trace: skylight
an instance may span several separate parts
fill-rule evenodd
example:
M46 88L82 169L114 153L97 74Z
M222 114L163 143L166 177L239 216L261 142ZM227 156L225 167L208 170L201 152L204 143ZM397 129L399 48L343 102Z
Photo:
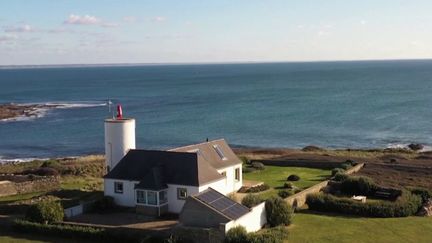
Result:
M222 160L227 160L227 159L224 154L221 148L217 145L213 145L213 147L219 156Z

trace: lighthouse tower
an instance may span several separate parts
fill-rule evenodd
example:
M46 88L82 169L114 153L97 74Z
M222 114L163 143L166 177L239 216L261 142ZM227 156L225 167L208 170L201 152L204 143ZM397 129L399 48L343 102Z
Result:
M115 167L120 160L125 156L130 149L136 149L135 132L135 119L129 118L123 118L122 113L122 109L121 105L117 105L117 116L114 118L105 120L105 157L107 170L108 172Z

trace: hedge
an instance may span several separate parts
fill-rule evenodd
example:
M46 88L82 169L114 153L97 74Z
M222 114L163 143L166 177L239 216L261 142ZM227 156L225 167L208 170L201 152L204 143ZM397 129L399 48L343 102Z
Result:
M241 204L247 207L251 208L259 204L264 201L260 196L252 194L248 194L241 200Z
M224 242L227 243L282 243L287 239L288 235L288 230L284 227L277 227L273 228L265 229L259 232L249 233L246 232L245 228L241 226L238 226L231 229L227 232L226 237Z
M413 194L407 191L403 191L401 196L398 197L396 201L369 202L363 203L346 198L340 198L327 194L320 193L316 194L311 194L307 196L306 202L311 210L326 212L334 212L364 216L369 217L380 217L384 218L395 217L405 217L413 215L418 211L422 204L421 197Z
M48 223L60 222L63 220L64 216L64 212L63 208L59 202L50 200L46 200L48 201L43 201L36 204L31 205L27 210L25 216L27 220L34 222L47 224Z
M363 176L348 176L342 180L341 187L341 192L346 194L363 195L373 195L379 188L379 187L371 178Z
M263 184L249 188L244 192L247 193L255 193L264 191L269 189L270 188L269 185L265 184Z
M119 242L123 241L134 242L163 242L163 240L159 238L147 236L144 237L127 233L121 233L118 231L110 230L106 230L103 228L99 228L84 226L73 225L57 224L42 224L18 219L14 221L14 230L18 232L28 233L35 234L56 236L60 237L69 238L78 238L101 242Z
M411 191L412 193L421 197L422 198L422 202L425 203L430 199L432 199L432 191L429 190L424 188L412 188Z

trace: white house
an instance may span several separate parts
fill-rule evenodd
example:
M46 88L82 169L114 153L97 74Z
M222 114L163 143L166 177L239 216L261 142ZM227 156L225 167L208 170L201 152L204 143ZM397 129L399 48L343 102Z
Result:
M180 213L187 198L202 192L210 187L224 195L234 192L242 187L242 163L223 139L162 151L135 149L135 121L131 119L120 118L105 120L105 134L106 160L108 172L104 177L104 195L113 197L116 204L128 207L135 207L137 212L154 215L160 215L166 212Z

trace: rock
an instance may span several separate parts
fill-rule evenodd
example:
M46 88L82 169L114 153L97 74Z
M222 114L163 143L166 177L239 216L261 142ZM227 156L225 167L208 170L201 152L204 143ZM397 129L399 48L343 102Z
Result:
M306 152L321 151L325 150L317 146L311 145L305 147L301 150Z
M431 217L432 215L432 199L430 199L425 203L423 205L417 214L418 216Z
M414 151L418 151L423 149L424 147L422 144L412 143L408 145L408 149L409 148Z

